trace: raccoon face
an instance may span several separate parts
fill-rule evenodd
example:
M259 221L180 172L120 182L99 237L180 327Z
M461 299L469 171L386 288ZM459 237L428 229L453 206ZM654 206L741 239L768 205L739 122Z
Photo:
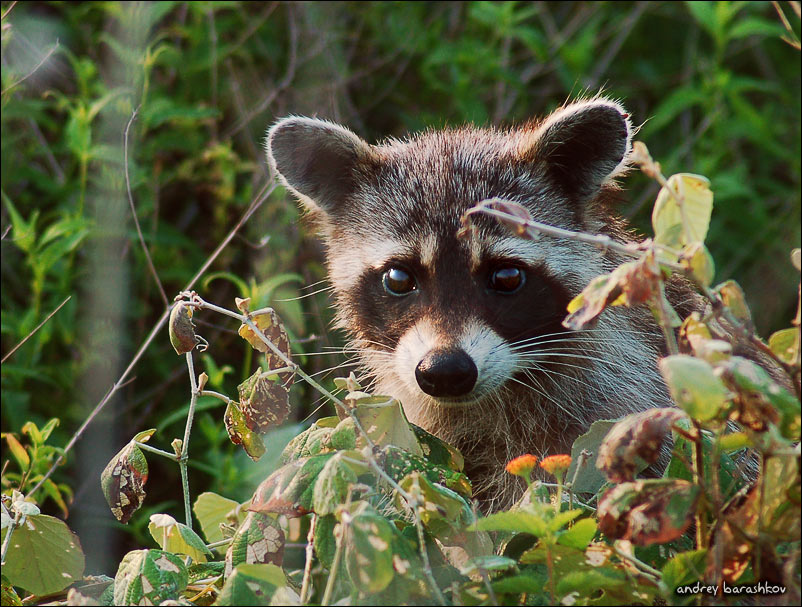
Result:
M376 389L399 398L407 409L423 406L448 407L475 405L495 396L503 386L538 380L523 374L532 352L567 335L561 324L568 301L593 277L613 266L605 256L570 241L546 239L527 241L516 238L490 217L480 217L469 236L458 238L461 214L483 199L498 197L525 204L535 219L552 225L595 232L608 231L609 215L601 206L599 193L614 188L610 180L624 169L632 132L628 116L616 102L598 98L561 108L544 121L509 130L467 128L426 132L403 141L391 140L373 147L342 127L320 120L290 116L271 127L267 142L269 164L305 206L326 240L328 269L336 297L338 324L349 331L368 371L376 380Z

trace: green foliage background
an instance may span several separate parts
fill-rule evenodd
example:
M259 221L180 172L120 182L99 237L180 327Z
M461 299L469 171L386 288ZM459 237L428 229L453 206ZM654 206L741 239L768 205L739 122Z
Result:
M166 307L137 239L126 194L123 133L135 107L139 110L129 132L128 163L133 199L154 266L170 300L196 272L270 178L261 144L266 127L283 114L319 115L347 125L368 140L465 122L509 124L547 113L568 98L601 90L623 100L666 174L687 170L710 176L717 206L707 243L718 264L717 282L733 276L745 287L762 335L787 325L794 312L796 280L787 253L800 244L800 52L780 39L787 34L771 2L634 3L422 2L253 3L229 2L18 3L2 21L2 351L4 355L68 296L68 303L2 366L2 430L18 433L26 420L62 419L52 442L63 445L121 373ZM231 307L234 296L252 295L255 307L275 304L295 341L294 352L323 352L338 339L327 335L329 312L325 293L292 300L323 288L319 246L299 222L296 207L278 187L223 252L196 289L207 299ZM101 496L98 479L105 462L138 430L158 426L162 446L180 433L189 398L185 366L172 352L164 330L134 369L135 379L120 391L89 429L56 478L75 489L70 521L90 558L88 572L114 573L106 554L127 549ZM255 467L227 441L219 402L202 402L192 438L192 493L207 489L245 500L297 426L271 437L265 463ZM199 326L213 348L201 359L212 388L232 393L254 364L229 325ZM176 468L153 460L145 510L181 512ZM620 211L638 226L646 226L657 186L633 173ZM310 392L292 391L299 422L315 409ZM337 364L338 358L320 355L300 360L311 374ZM128 525L141 546L147 511ZM787 3L780 3L798 34L800 22Z

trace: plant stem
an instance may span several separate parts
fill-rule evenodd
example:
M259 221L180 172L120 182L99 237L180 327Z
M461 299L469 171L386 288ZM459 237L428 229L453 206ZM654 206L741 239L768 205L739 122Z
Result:
M138 441L134 441L135 445L142 449L167 458L173 461L180 461L180 457L173 453L168 452L151 446L147 444Z
M662 576L662 573L643 562L633 555L624 552L614 544L612 547L616 555L632 563L643 573L655 579L653 580L660 580Z
M191 351L186 353L186 357L191 385L191 399L182 446L182 450L179 462L181 473L184 505L186 524L192 530L192 521L187 464L188 460L188 448L192 425L199 392L194 370L194 365Z
M701 490L704 486L704 463L703 444L701 430L694 421L694 425L696 429L694 442L693 461L693 470L694 482ZM705 500L701 499L697 506L696 517L696 535L697 549L703 549L707 548L707 525L705 517Z
M340 536L337 542L333 563L329 575L321 604L325 606L330 604L336 578L338 574L340 563L342 558L343 546L348 525L347 521L351 519L347 512L342 515L342 521L340 524Z
M546 556L547 566L549 578L549 591L551 598L551 602L554 606L557 604L556 600L556 596L554 578L554 566L550 546L546 545Z
M314 538L315 530L318 518L317 514L312 514L309 531L307 535L306 558L304 569L302 585L300 596L300 605L307 604L311 577L311 571L314 552Z
M6 536L3 542L0 558L0 562L5 563L6 555L10 545L10 539L14 530L20 525L23 516L21 512L17 511L7 531Z

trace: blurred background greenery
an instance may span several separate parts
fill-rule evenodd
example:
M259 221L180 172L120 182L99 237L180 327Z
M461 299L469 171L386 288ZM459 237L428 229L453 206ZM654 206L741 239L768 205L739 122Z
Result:
M128 133L128 166L133 203L163 291L170 300L188 282L271 180L263 153L263 132L276 118L290 113L321 116L345 124L368 140L465 122L507 124L544 114L571 97L601 89L624 102L665 173L689 171L710 177L717 202L708 245L717 262L717 281L735 277L745 288L761 335L787 326L795 311L798 278L789 262L789 250L800 245L800 53L791 43L799 36L799 3L735 2L223 2L2 2L2 351L5 355L69 295L66 305L2 365L2 430L19 433L26 420L62 419L50 443L63 446L119 377L164 310L167 302L150 271L134 225L126 191L124 134L135 107L138 111ZM104 504L98 478L107 461L137 430L158 427L153 443L166 448L182 431L189 398L185 363L172 352L165 329L148 348L125 384L91 425L55 479L74 490L69 519L90 558L88 572L114 573L117 556L134 546L151 545L144 532L150 512L181 513L177 466L152 458L146 505L123 533ZM330 316L319 247L281 187L267 197L194 288L209 301L231 307L235 296L252 296L255 306L274 305L283 317L306 369L323 374L342 359L325 353L341 340L327 331ZM292 391L296 421L269 437L266 461L255 466L229 442L222 424L222 403L202 400L191 442L192 494L208 489L243 501L275 462L275 454L319 404L301 386ZM232 395L255 364L231 322L205 313L198 318L199 331L213 346L199 358L213 388ZM626 179L627 199L620 212L646 231L656 186L638 173ZM2 462L11 459L4 442Z

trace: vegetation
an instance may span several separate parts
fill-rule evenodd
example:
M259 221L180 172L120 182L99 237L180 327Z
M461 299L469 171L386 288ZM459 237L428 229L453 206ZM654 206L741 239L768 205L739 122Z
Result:
M352 602L541 603L714 602L727 597L694 598L675 589L701 580L718 586L766 581L787 586L782 601L794 604L799 598L799 397L786 389L799 381L799 269L786 261L800 239L800 85L798 4L714 3L40 3L2 3L2 243L3 605L26 593L43 596L77 583L83 595L117 604L180 598L200 604L327 603L350 597ZM660 366L679 407L623 421L614 432L601 423L576 444L570 471L549 462L557 483L532 483L521 507L481 519L474 513L458 452L406 423L397 402L362 394L354 377L331 384L327 306L318 251L297 225L297 211L267 174L261 142L265 127L284 113L321 114L347 124L369 139L465 121L505 123L547 112L566 97L601 88L624 100L666 171L691 169L712 181L681 175L666 180L643 148L638 155L647 176L633 176L622 212L644 228L657 196L653 240L617 272L596 280L570 308L575 327L594 320L615 288L627 293L613 304L651 305L665 327L671 353ZM713 304L713 316L684 318L676 341L660 286L670 272L686 273ZM669 431L675 438L674 456L663 479L640 481L634 476ZM750 340L777 364L774 376L730 352L730 339ZM512 214L525 236L542 229L502 202L479 206L474 212ZM307 428L321 393L339 417L323 417ZM740 488L738 466L758 468L755 485ZM190 370L174 364L167 321ZM116 576L115 583L84 584L83 574ZM602 478L581 450L600 453ZM768 348L753 340L754 330L771 337ZM192 352L198 332L211 347ZM757 460L729 455L753 447ZM709 190L715 191L716 213L710 222ZM238 319L241 331L212 312ZM25 558L42 565L33 576ZM640 526L647 511L653 526Z

